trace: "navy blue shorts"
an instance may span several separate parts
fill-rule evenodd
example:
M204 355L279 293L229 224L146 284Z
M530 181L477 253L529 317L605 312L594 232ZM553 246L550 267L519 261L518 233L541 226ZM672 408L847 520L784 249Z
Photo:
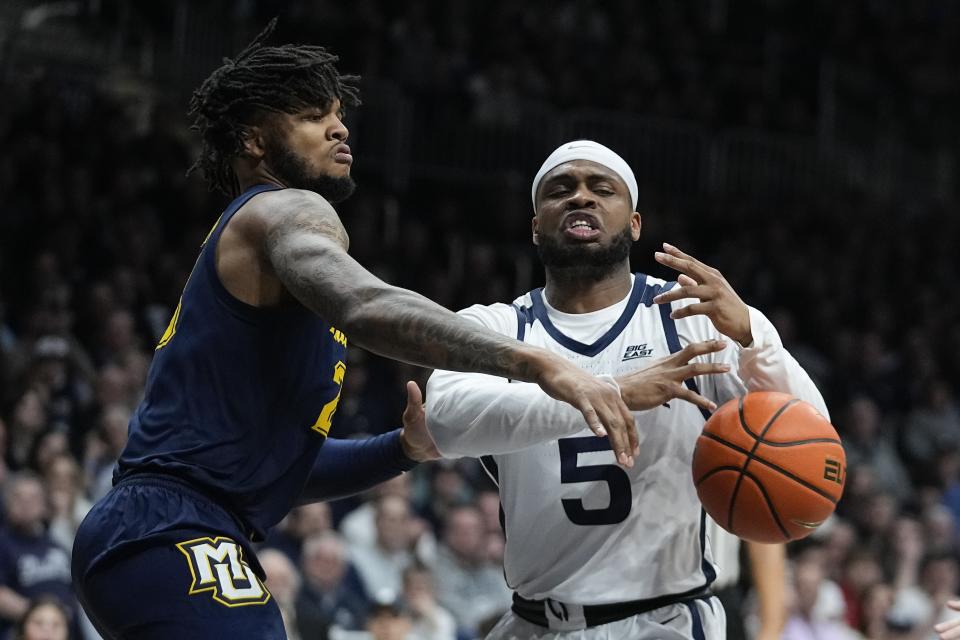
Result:
M236 520L224 509L186 484L170 478L142 474L121 482L90 511L77 532L72 559L72 576L78 599L99 632L106 640L190 638L222 639L251 638L275 640L286 638L279 609L264 585L262 571Z

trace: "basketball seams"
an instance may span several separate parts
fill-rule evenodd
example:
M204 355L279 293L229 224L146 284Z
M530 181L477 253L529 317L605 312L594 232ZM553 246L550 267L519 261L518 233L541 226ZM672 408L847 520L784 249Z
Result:
M727 521L727 529L733 532L733 527L732 523L734 507L741 484L746 466L749 461L749 452L743 451L748 457L746 462L740 467L739 474L733 489L728 506ZM739 420L741 424L747 431L747 433L754 437L756 442L756 437L749 429L745 422L743 414L744 400L745 396L741 396L738 401ZM708 432L704 431L705 436Z
M747 454L747 458L743 463L741 474L738 478L733 489L729 506L727 522L729 530L733 530L733 522L734 508L743 478L747 473L747 469L757 450L763 441L763 437L769 430L780 416L791 406L799 402L796 398L790 399L773 414L758 435L753 434L746 422L744 412L745 396L740 396L738 403L738 415L741 425L755 440L753 447ZM779 522L775 513L775 519ZM751 477L756 482L755 478Z
M828 443L840 445L842 446L842 442L838 439L826 438L813 438L809 439L806 439L782 442L775 442L764 440L759 441L762 445L773 447L788 447L819 443Z
M797 476L786 469L764 458L755 455L751 458L756 461L779 473L800 485L810 490L833 503L837 505L838 500L834 498L815 485ZM737 452L747 456L751 455L749 451L712 433L704 432L701 437L705 437L713 441L723 445ZM698 485L703 478L694 483ZM742 468L746 469L746 462ZM835 442L831 440L827 442Z
M757 477L747 471L744 466L744 469L741 473L741 477L746 477L750 478L759 490L774 520L784 537L786 541L790 541L790 534L782 523L775 507L766 489Z
M739 474L738 482L744 476L752 480L760 492L767 506L774 521L786 539L790 539L789 533L782 523L770 497L765 488L758 478L754 475L745 471L740 466L726 466L715 467L698 479L695 484L698 486L705 481L719 472L731 471ZM735 501L731 500L730 509L732 509Z
M746 433L755 439L758 443L769 444L763 440L764 435L772 426L775 421L788 409L801 401L796 398L792 398L779 408L764 426L759 434L755 433L749 426L745 418L745 408L744 404L746 396L739 397L738 408L739 422Z
M714 467L695 481L695 486L698 486L706 480L715 474L722 471L733 471L739 473L743 470L740 466L726 465Z
M764 440L763 436L772 424L768 423L760 434L755 433L749 426L745 418L744 409L744 402L745 396L739 396L738 411L740 425L746 433L757 441L765 445L776 447L782 447L819 442L827 442L842 445L840 439L824 438L807 439L783 442L777 442ZM778 410L778 411L770 420L775 420L788 409L795 404L799 404L799 399L793 398Z

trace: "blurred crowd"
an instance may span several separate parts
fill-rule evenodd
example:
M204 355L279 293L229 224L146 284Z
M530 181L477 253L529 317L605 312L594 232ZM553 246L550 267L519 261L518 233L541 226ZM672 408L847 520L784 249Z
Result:
M779 0L653 2L570 0L551 4L549 10L535 3L457 1L436 4L422 0L400 4L371 0L359 3L363 10L292 0L288 10L299 17L301 29L329 32L348 63L356 60L358 70L400 79L406 86L446 99L458 95L470 104L477 120L508 122L516 118L518 105L533 103L556 108L614 109L672 118L686 118L713 126L746 126L793 132L813 132L829 117L843 134L866 137L909 135L914 142L936 145L959 130L954 115L960 96L954 70L959 48L955 35L960 23L960 9L948 0L829 2L790 2ZM259 3L262 18L275 11L274 3ZM824 114L824 99L834 100Z
M391 78L405 88L444 103L457 101L478 120L511 123L525 104L557 108L613 109L666 117L691 119L713 126L746 126L808 134L825 125L837 134L871 142L880 137L908 137L912 143L934 147L954 143L959 132L955 114L960 102L956 73L960 8L949 0L857 0L849 2L772 0L640 2L628 0L561 0L547 4L489 0L410 1L358 0L347 4L309 0L214 0L205 3L211 16L240 21L252 29L276 15L282 16L281 31L294 39L320 39L342 57L346 69L368 76ZM129 3L122 0L97 0L104 25L135 24L156 40L169 36L175 23L175 3Z
M809 540L790 547L790 618L784 638L926 639L960 588L960 301L955 294L960 230L953 203L879 202L854 193L827 193L788 202L747 195L725 198L660 193L640 196L644 235L633 251L634 269L673 279L651 255L666 240L720 269L743 298L773 319L785 343L822 389L848 455L847 486L836 515ZM91 504L106 492L153 353L207 232L227 200L184 172L195 151L184 120L162 113L145 127L123 103L94 90L81 94L44 79L5 88L0 114L0 372L0 638L93 637L69 592L69 555L74 531ZM958 10L946 1L829 3L715 2L695 12L693 3L560 2L549 13L522 2L448 3L360 1L351 6L290 0L285 8L291 38L319 32L355 71L395 78L410 90L457 104L467 118L510 120L511 108L530 100L561 107L606 107L689 119L710 125L812 131L821 111L816 92L818 61L799 54L808 47L847 64L865 123L904 131L956 133L957 79L943 77L945 61L956 60ZM510 605L500 566L503 547L495 489L474 460L429 463L358 498L299 508L267 540L260 558L293 638L451 640L477 637ZM529 238L529 193L525 185L463 184L421 178L398 190L377 174L358 174L358 193L338 208L351 235L351 254L388 281L420 291L450 308L512 299L543 281ZM405 379L422 379L422 373L353 348L332 437L361 437L398 427ZM254 21L278 9L245 2ZM783 63L771 79L769 47ZM621 59L622 41L635 47L629 60ZM38 626L57 629L51 636L30 634Z

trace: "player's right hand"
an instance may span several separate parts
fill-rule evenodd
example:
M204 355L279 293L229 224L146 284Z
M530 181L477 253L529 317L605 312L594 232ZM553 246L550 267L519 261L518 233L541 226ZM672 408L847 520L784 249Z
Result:
M685 386L684 380L698 376L725 373L730 372L730 365L724 363L690 362L693 358L723 350L727 343L722 340L711 340L690 344L671 356L660 360L648 367L616 378L624 400L631 410L640 411L654 408L674 399L685 400L711 412L716 410L716 404Z
M618 463L630 469L634 463L634 457L639 451L638 436L634 418L615 385L589 374L570 362L559 357L552 357L537 380L540 387L551 397L568 403L580 411L591 429L597 436L608 437Z

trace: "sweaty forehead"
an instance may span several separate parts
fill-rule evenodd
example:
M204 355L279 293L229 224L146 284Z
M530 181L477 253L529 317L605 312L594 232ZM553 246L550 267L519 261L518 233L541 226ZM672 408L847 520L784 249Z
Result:
M628 190L627 185L618 173L606 166L590 160L572 160L561 164L546 173L540 183L540 187L557 180L574 180L604 178L612 180L620 184L623 188Z

